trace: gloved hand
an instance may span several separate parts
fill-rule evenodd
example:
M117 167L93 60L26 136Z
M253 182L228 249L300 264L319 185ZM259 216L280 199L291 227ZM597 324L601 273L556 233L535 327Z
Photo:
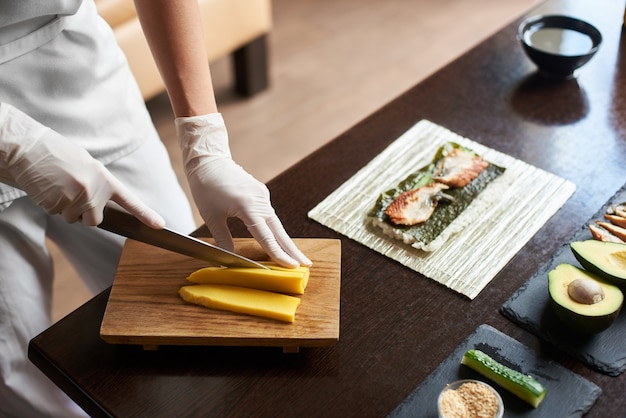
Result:
M236 217L242 220L251 234L275 262L287 267L295 267L299 265L311 266L311 261L298 249L286 232L271 205L269 191L265 185L257 180L231 159L226 128L221 113L207 115L177 118L175 124L182 151L185 170L194 200L207 226L219 246L232 251L234 246L227 224L227 218Z
M70 223L78 221L89 226L95 226L102 222L104 205L110 200L116 202L147 225L157 229L164 227L165 223L162 217L144 204L121 183L98 161L91 157L87 151L56 132L40 124L22 112L4 102L0 107L0 177L5 182L21 189L50 214L60 214Z

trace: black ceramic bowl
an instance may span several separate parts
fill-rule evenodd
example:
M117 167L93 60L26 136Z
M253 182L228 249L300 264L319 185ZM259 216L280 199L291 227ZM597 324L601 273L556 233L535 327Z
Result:
M602 35L594 26L584 21L571 17L560 15L542 15L528 18L521 23L518 30L518 37L526 54L537 66L541 72L558 77L571 77L575 71L590 60L598 50L602 40Z

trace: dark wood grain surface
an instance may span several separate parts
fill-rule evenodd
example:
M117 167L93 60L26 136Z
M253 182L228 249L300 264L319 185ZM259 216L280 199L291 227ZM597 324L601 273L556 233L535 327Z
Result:
M555 82L540 78L516 41L516 21L376 112L269 183L275 207L291 236L342 239L341 327L339 344L328 348L307 348L294 355L274 348L216 347L162 347L157 352L145 352L137 347L108 345L97 335L109 292L104 292L34 339L30 348L31 360L93 416L323 416L327 417L385 416L419 385L479 324L488 324L535 350L539 356L555 360L599 386L603 392L587 417L623 416L626 409L626 376L611 377L596 372L545 343L502 316L498 310L503 303L626 182L626 34L622 35L623 0L605 0L596 3L552 0L530 14L558 12L584 18L598 27L605 37L599 52L571 81ZM306 213L410 127L420 119L428 119L466 137L575 182L578 191L501 272L473 302L363 246L341 236L307 218ZM248 236L240 224L232 223L237 236Z

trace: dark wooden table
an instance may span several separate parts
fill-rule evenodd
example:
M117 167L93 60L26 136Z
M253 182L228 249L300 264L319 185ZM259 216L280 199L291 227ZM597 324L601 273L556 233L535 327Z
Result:
M538 77L516 41L517 20L270 182L276 210L292 236L342 238L342 269L341 330L339 343L331 348L308 348L295 355L271 348L187 347L163 347L157 352L144 352L140 348L105 344L97 335L109 293L105 291L32 340L29 358L88 412L96 416L319 416L334 417L386 415L422 382L458 344L480 324L489 324L599 385L603 392L588 417L622 417L626 408L626 374L616 377L599 374L545 344L501 315L497 309L626 182L626 35L622 35L623 0L605 0L595 3L554 0L529 13L557 12L582 17L598 26L605 40L597 56L579 71L577 79L552 84ZM306 213L420 119L428 119L462 135L577 183L577 192L500 273L479 296L472 301L308 219ZM240 224L232 224L237 235L247 236Z

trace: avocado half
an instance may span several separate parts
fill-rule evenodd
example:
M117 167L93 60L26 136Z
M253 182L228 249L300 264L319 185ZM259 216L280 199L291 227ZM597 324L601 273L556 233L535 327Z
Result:
M585 269L618 286L622 287L626 287L626 244L593 240L587 240L585 241L578 241L570 243L570 247L575 257Z
M624 296L619 288L603 280L594 274L569 264L560 264L548 273L549 289L553 309L557 317L571 329L583 334L594 334L605 330L610 327L618 316L623 303Z

